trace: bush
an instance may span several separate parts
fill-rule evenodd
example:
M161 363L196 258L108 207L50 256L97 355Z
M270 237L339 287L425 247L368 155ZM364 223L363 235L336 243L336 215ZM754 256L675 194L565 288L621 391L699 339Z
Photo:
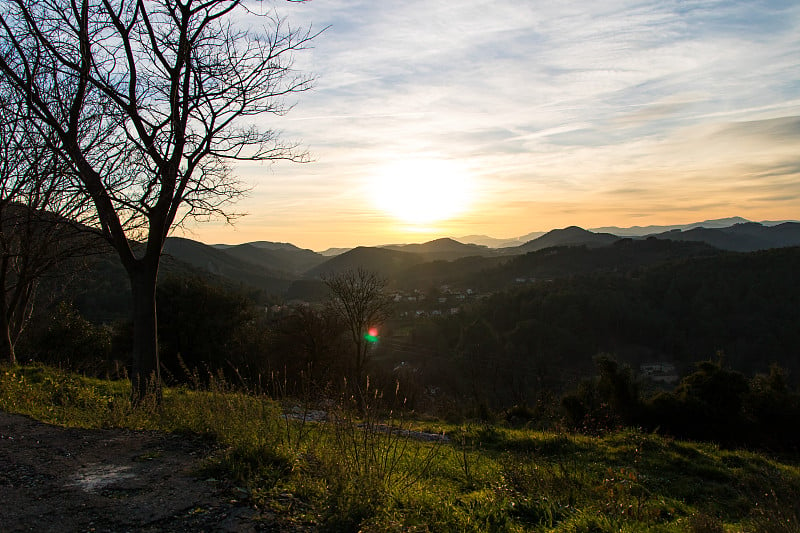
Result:
M112 354L112 330L108 327L94 325L83 317L71 304L62 302L51 316L47 327L32 339L28 348L32 354L36 354L35 358L48 364L95 376L106 375L113 371Z
M563 397L562 404L568 423L575 429L590 434L598 434L627 425L635 424L640 417L642 406L639 386L634 379L630 368L626 366L621 367L608 354L600 354L594 359L598 372L598 377L580 382L576 391Z
M703 440L711 440L725 444L741 444L751 441L752 422L744 416L743 406L749 390L748 382L741 373L725 369L717 362L705 361L698 364L695 372L683 378L673 393L661 393L648 400L646 413L643 420L646 425L652 428L658 427L675 436Z

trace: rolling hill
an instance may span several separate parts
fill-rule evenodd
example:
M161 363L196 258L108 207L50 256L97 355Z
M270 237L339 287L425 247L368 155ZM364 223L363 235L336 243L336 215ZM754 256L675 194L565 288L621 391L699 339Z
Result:
M483 270L473 272L470 276L465 277L461 280L482 291L495 291L530 282L584 275L605 272L626 275L639 268L687 258L717 255L723 252L702 242L685 242L655 239L633 239L628 238L615 241L612 245L591 247L583 246L563 246L546 248L508 258L505 263L492 265L486 261Z
M404 252L417 254L429 261L440 260L450 260L472 256L483 256L493 254L495 251L485 246L481 246L473 244L465 244L450 238L442 238L420 244L390 245L383 248Z
M606 233L595 233L576 226L571 226L566 228L553 230L520 246L505 249L505 253L514 253L518 254L531 252L555 246L579 246L596 247L607 246L618 240L618 236Z
M165 243L164 254L189 264L201 270L230 279L238 281L247 285L273 293L283 292L290 284L294 276L288 273L270 269L242 259L222 250L188 239L176 237L169 237Z
M386 278L394 278L402 271L416 264L423 263L425 259L417 254L384 248L368 247L358 247L349 251L333 257L306 272L306 277L317 278L326 275L362 268L373 271Z
M277 243L254 242L250 243L235 245L221 249L224 253L249 263L259 266L268 270L287 273L298 276L327 260L325 256L309 250L299 248L289 244Z

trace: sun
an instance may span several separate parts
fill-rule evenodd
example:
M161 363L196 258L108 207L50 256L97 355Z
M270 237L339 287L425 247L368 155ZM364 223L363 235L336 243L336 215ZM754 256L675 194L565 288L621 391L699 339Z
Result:
M469 173L464 166L451 160L439 159L410 159L392 162L383 167L373 176L370 187L375 205L384 212L408 224L423 225L450 219L462 213L468 209L472 199L472 186Z

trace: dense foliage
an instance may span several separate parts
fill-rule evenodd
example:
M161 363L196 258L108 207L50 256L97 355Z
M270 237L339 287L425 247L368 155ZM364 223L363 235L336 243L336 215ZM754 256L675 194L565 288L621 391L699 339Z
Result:
M759 374L750 379L741 373L729 369L714 361L703 361L697 364L695 370L684 377L672 391L664 391L646 396L641 392L641 383L634 378L629 367L620 364L604 355L596 359L598 376L581 382L574 392L564 395L562 402L567 422L572 428L586 433L597 434L623 427L638 427L684 438L712 441L728 446L744 446L797 451L797 446L800 441L800 429L795 422L800 416L800 393L788 387L786 371L775 364L767 374Z
M796 284L796 272L800 271L800 248L790 248L745 254L726 254L678 261L622 273L603 273L540 281L522 289L499 292L451 317L433 320L425 338L439 338L444 345L439 353L464 375L463 389L476 391L494 406L536 399L541 383L574 385L580 377L593 373L593 356L606 352L637 369L644 362L665 361L676 365L681 373L691 372L693 363L723 354L725 364L748 375L767 371L771 363L779 364L795 376L800 369L800 314L800 284Z

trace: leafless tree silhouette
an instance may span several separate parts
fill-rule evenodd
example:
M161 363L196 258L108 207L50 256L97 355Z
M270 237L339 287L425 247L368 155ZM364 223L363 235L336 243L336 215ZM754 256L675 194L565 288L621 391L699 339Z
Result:
M7 85L0 84L0 357L13 364L16 360L15 346L31 315L37 289L43 278L69 273L63 264L71 259L98 249L99 242L76 228L85 212L86 202L69 186L68 166L46 147L38 131L30 129L30 123L24 115L25 108Z
M375 273L360 268L327 276L323 278L331 293L328 304L331 311L337 315L346 325L353 344L353 377L358 385L362 383L366 375L366 367L369 357L369 343L365 336L370 328L382 325L392 315L393 303L386 291L387 281Z
M128 274L132 290L134 335L131 375L133 400L147 393L150 379L160 394L159 364L155 304L155 288L162 247L171 229L189 217L232 216L225 208L244 191L231 172L231 160L305 160L305 156L294 144L281 142L276 131L265 127L266 117L288 111L287 96L310 88L312 79L293 70L293 53L307 47L314 36L311 31L294 29L273 15L258 15L239 0L6 0L0 11L0 74L21 95L36 126L53 134L46 137L49 148L69 163L82 193L93 202L95 217L93 228L112 244Z

